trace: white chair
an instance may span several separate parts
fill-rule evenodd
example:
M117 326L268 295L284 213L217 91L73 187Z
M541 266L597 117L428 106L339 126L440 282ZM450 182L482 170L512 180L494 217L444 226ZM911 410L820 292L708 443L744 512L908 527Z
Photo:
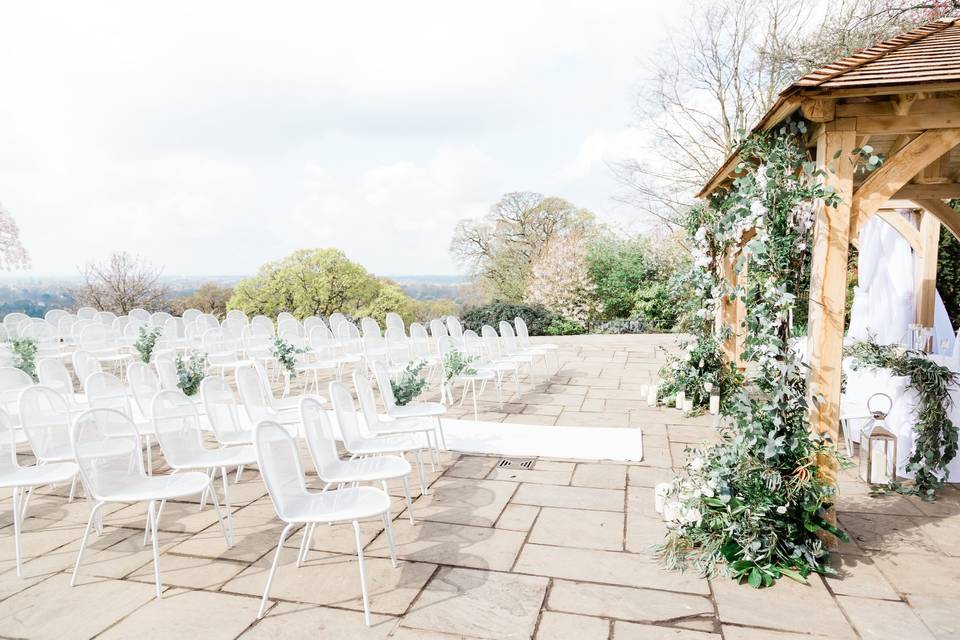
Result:
M356 487L318 492L307 491L297 444L282 425L266 420L255 427L255 441L257 457L260 469L278 517L286 523L280 535L258 612L258 619L263 617L284 541L295 526L342 522L351 522L354 528L365 620L370 625L369 604L364 571L364 557L359 524L360 520L379 517L383 521L389 543L391 562L397 567L390 514L390 498L384 491L371 487Z
M250 325L251 332L255 335L260 335L270 337L275 336L275 327L273 321L268 317L261 315L257 315L251 320Z
M249 320L245 312L241 310L233 309L226 312L225 321L234 322L240 323L241 325L245 325L249 324Z
M56 327L50 323L44 320L39 320L26 323L20 329L19 333L22 338L30 338L36 341L36 346L35 359L48 358L59 358L62 354L60 342Z
M74 454L84 486L95 503L88 520L70 582L71 586L75 584L89 532L101 508L108 503L148 502L147 526L151 534L156 596L161 597L161 587L157 533L158 525L157 502L202 494L211 487L211 480L206 474L199 472L185 472L167 475L148 476L144 470L139 443L140 435L134 423L124 414L112 409L90 409L78 416L71 432L71 441ZM232 545L224 524L215 490L211 492L227 547Z
M59 322L64 318L69 317L71 314L62 309L49 309L44 315L44 319L55 327L59 327Z
M66 482L75 478L78 471L77 465L71 462L47 463L24 467L20 466L17 461L14 432L9 415L0 408L0 488L11 488L13 492L12 502L16 573L18 577L22 576L22 555L20 539L23 515L25 509L23 493L25 489L29 491L35 487Z
M23 390L33 385L34 382L30 375L15 367L0 367L0 407L8 413L13 425L19 425L18 402L20 394Z
M383 417L377 412L376 403L372 387L368 378L363 372L355 371L352 377L357 398L368 434L375 436L403 434L423 434L431 453L432 463L439 464L439 459L434 454L439 451L436 435L436 427L432 420L424 420L420 417L408 418L399 418ZM435 437L431 441L431 434Z
M502 387L502 375L508 371L513 371L516 387L516 392L520 392L519 375L520 369L523 363L516 360L505 355L502 348L500 337L497 333L496 329L489 325L484 325L481 329L481 334L488 365L498 372L498 381Z
M226 375L226 370L235 370L241 367L252 365L253 361L241 357L240 353L243 347L240 336L232 337L226 335L222 329L210 329L204 333L202 338L203 350L206 354L210 368L219 370L221 376Z
M398 331L400 335L405 335L406 331L404 320L400 315L394 312L388 312L385 317L386 329Z
M449 333L446 325L443 320L434 318L429 322L430 331L430 335L435 341L443 337L449 337Z
M286 425L299 425L299 416L295 406L279 411L272 406L268 398L269 391L265 387L257 370L252 366L237 367L235 374L236 383L244 410L250 423L255 425L264 420L274 421Z
M112 327L113 323L117 319L117 315L115 313L108 311L98 311L93 318L94 322L102 325L106 327Z
M25 388L20 395L18 404L21 423L21 427L39 465L74 461L69 438L69 431L72 420L71 411L65 399L54 389L39 385ZM21 512L25 516L30 497L31 490L21 506ZM76 486L74 477L69 494L70 502L74 498Z
M421 433L404 433L385 435L379 435L363 432L352 396L346 386L338 382L331 382L329 386L330 394L340 433L346 450L354 457L366 457L393 454L402 455L407 452L413 452L416 460L421 494L428 495L421 451L430 447L427 440Z
M155 369L148 364L141 362L134 362L127 366L127 381L135 404L141 416L147 419L151 419L152 404L153 398L161 389L160 381Z
M48 358L41 360L37 363L37 372L40 384L52 388L65 398L71 410L79 410L87 407L85 396L76 392L72 378L65 364L59 359Z
M143 309L139 308L135 308L128 311L128 316L137 320L145 325L150 323L151 314L147 311ZM78 310L78 316L80 313Z
M472 391L474 419L478 421L478 394L482 394L487 382L493 381L496 385L496 372L490 369L483 368L478 359L470 356L466 346L470 341L468 334L464 333L464 348L460 351L451 338L440 338L438 342L438 349L440 353L441 363L445 362L448 354L456 352L460 353L460 357L469 361L469 369L453 376L448 380L443 381L442 396L449 396L449 401L453 403L455 384L463 384L463 390L459 404L462 407L468 391ZM498 399L502 405L501 389L497 385ZM482 383L479 393L476 386L477 382Z
M391 383L391 376L389 370L381 363L374 363L373 370L384 406L388 416L395 419L410 418L420 418L429 420L436 419L435 436L439 438L437 446L446 449L445 439L442 424L442 416L446 414L447 410L443 404L438 402L417 402L401 406L397 405Z
M289 312L284 311L277 314L277 323L291 320L296 321L295 316Z
M159 380L161 389L168 390L179 389L179 377L176 366L176 362L174 358L166 354L162 354L153 359L153 363Z
M85 390L85 384L88 377L92 374L102 370L100 361L90 354L81 350L76 350L71 357L74 371L80 383L81 389Z
M462 344L463 340L463 330L459 319L454 316L446 316L446 326L449 336L453 339L456 344Z
M557 353L558 348L556 344L540 342L533 344L530 339L527 325L524 319L518 316L514 321L514 325L520 347L524 349L534 349L547 352L553 354L555 359L555 366L559 368L559 357Z
M132 357L131 354L122 349L117 335L107 326L95 322L82 329L79 339L79 350L84 351L94 358L103 366L121 366Z
M143 439L146 452L146 465L147 473L152 474L153 470L152 447L152 440L154 433L152 422L142 414L135 414L132 408L127 390L118 377L108 372L96 372L89 376L85 384L89 406L93 409L111 409L119 412L126 416L135 425L138 432Z
M31 319L28 315L19 312L15 312L4 315L3 324L7 332L10 337L19 337L19 326L23 321Z
M203 470L213 477L219 469L225 498L223 502L227 515L227 527L231 547L233 539L227 468L239 468L256 462L256 455L251 445L214 448L204 447L200 420L195 403L178 389L158 392L153 399L151 412L156 435L165 459L174 473L191 470ZM163 502L157 515L162 514ZM204 495L201 499L201 508L205 500Z
M232 446L253 444L253 430L241 414L241 406L232 389L224 378L217 376L208 376L201 382L199 390L201 400L211 428L216 439L223 446Z
M167 321L174 316L166 312L158 311L160 312L155 312L150 315L148 324L155 327L160 327L162 328Z
M544 363L544 369L545 375L548 371L548 367L546 359L546 351L529 348L524 349L519 346L513 327L508 321L500 321L499 326L500 338L504 353L511 359L528 366L528 372L532 380L535 379L533 364L534 360L538 358L542 358Z
M184 310L181 316L185 326L192 324L203 313L199 310L194 308L189 308Z
M364 338L371 337L382 337L381 329L377 321L369 317L362 317L359 322L361 331Z

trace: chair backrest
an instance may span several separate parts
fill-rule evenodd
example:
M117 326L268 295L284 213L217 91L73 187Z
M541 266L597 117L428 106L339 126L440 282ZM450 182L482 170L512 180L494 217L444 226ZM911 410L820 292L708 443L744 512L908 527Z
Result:
M111 373L101 371L90 374L85 382L85 389L90 407L96 409L112 409L132 418L130 399L126 389L118 377Z
M278 321L277 329L277 336L289 342L296 343L300 341L305 336L304 327L296 319L285 319Z
M244 331L248 326L248 322L245 320L240 320L238 317L234 316L225 319L221 324L221 329L224 334L232 338L239 338L243 336Z
M84 391L87 378L92 374L101 370L100 362L91 354L82 350L77 350L72 354L71 358L74 370L80 383L81 387Z
M405 335L406 331L404 320L400 315L394 312L388 312L385 317L385 322L387 330L394 329L399 330L400 334Z
M196 318L195 322L201 325L204 330L209 329L220 329L221 324L213 314L203 313ZM203 331L199 332L203 334Z
M200 310L193 308L189 308L184 310L181 316L185 325L188 325L194 322L202 313Z
M386 347L389 361L396 364L403 365L410 361L411 357L411 340L404 334L402 330L396 327L386 329L385 336Z
M204 449L199 416L195 403L179 390L167 390L158 392L152 399L151 415L158 442L165 458L172 467L184 467L197 459L198 453L202 454Z
M208 376L201 382L199 390L207 417L217 439L223 441L224 434L240 432L245 430L244 424L240 414L240 405L232 389L224 378L217 376Z
M95 408L83 412L78 416L71 430L71 442L73 453L86 489L90 492L90 497L96 500L107 498L142 480L145 474L139 439L139 434L132 420L120 411L104 408Z
M507 353L516 353L519 349L517 342L516 336L514 332L512 324L506 321L499 321L499 328L501 341Z
M107 327L111 327L118 316L112 312L108 311L100 311L95 314L94 319L93 317L94 322L101 324Z
M236 309L227 311L225 318L225 321L233 322L237 322L243 325L249 324L249 319L244 311Z
M127 366L127 379L135 402L142 415L146 417L151 416L153 398L161 389L160 381L154 367L142 362L133 362Z
M259 469L277 513L281 519L291 518L296 504L302 501L307 494L302 466L296 442L286 429L274 421L265 420L258 423L254 430L254 441Z
M338 330L337 337L344 351L348 355L355 355L363 353L363 341L360 335L358 328L352 323L345 321L338 325Z
M30 375L15 367L0 367L0 404L7 405L15 405L22 390L34 384L34 382Z
M333 380L329 385L329 393L345 448L349 451L353 451L365 438L361 430L359 420L352 396L346 386L339 382Z
M112 330L119 335L125 335L125 329L129 324L138 322L134 319L132 319L128 316L118 316L113 322L111 326Z
M49 322L55 327L59 325L60 320L71 315L63 309L50 309L45 313L44 318L48 322Z
M162 311L158 311L151 314L149 320L150 325L158 327L162 327L172 316L171 314Z
M36 385L27 388L22 391L19 398L19 409L20 421L32 449L39 461L62 460L69 456L70 448L70 436L71 414L66 400L60 393L51 387Z
M67 398L71 398L75 392L73 381L68 370L62 360L58 358L47 358L40 360L37 364L37 373L40 384L53 389Z
M318 475L321 479L326 480L333 465L340 461L330 421L326 411L318 400L314 398L306 397L300 401L300 413L304 432L311 457Z
M529 345L529 336L528 327L523 317L517 316L514 320L515 327L517 336L521 345L525 347Z
M65 339L69 339L73 334L72 328L80 319L74 315L67 315L58 319L57 327L59 335Z
M384 406L388 413L397 407L396 400L392 389L390 372L386 364L379 362L374 362L372 366L373 370Z
M183 320L180 318L171 317L164 321L162 335L165 340L177 340L184 337L184 329Z
M430 333L433 338L436 339L449 336L446 324L440 319L435 318L430 321Z
M275 329L274 322L268 317L261 315L256 315L250 322L251 332L255 335L271 336L275 335Z
M168 390L179 389L179 377L174 358L168 355L160 355L152 359L157 375L161 389Z
M463 347L464 353L468 356L479 358L482 358L484 354L484 343L480 336L472 330L465 330L463 336Z
M235 370L236 383L243 406L251 423L256 424L262 420L268 418L270 413L270 404L267 398L258 371L252 366L239 366Z
M12 420L10 416L4 409L0 408L0 475L14 475L19 468L16 456L16 447L15 434Z
M380 421L376 406L376 402L371 384L369 378L360 371L356 369L352 375L354 386L356 392L357 398L368 432L372 434L376 431L376 428Z
M81 349L92 351L102 351L116 348L116 336L108 326L98 323L95 321L83 328L80 334L79 345Z
M13 337L19 337L18 329L19 325L25 320L30 319L25 313L15 312L4 315L3 324L8 334Z
M148 324L150 321L151 314L147 311L141 308L135 308L128 311L128 316L137 320L144 324ZM79 316L79 310L78 313Z
M348 321L345 315L339 312L335 312L330 315L328 319L328 323L332 332L337 336L337 327L342 324Z
M446 323L449 335L457 341L462 340L463 332L462 326L458 318L454 316L447 316Z
M77 309L76 314L80 319L88 320L92 320L98 312L98 310L92 307L86 306Z
M330 330L325 324L321 322L311 328L309 335L309 345L311 349L320 360L333 360L336 356L336 342L334 337Z
M486 351L491 359L497 359L502 356L502 352L500 338L494 328L489 325L483 325L481 329L481 334Z
M302 324L305 335L309 336L311 330L315 327L319 325L325 325L323 319L318 316L311 316L304 318Z
M364 338L375 337L382 337L381 329L376 320L368 317L364 317L360 319L360 328Z
M431 341L425 327L420 323L414 322L409 327L410 342L413 356L416 358L425 358L431 355Z
M138 339L140 334L140 330L147 327L147 325L138 319L134 318L129 318L129 321L124 326L122 330L122 334L125 338L134 340Z
M25 338L32 338L42 342L47 342L55 340L57 332L54 326L45 320L35 320L23 323L19 330L19 336Z

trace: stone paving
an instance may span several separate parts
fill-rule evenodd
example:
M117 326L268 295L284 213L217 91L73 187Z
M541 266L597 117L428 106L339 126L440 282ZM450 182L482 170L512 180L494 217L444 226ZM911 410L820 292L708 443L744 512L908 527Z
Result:
M842 477L839 518L852 537L835 559L838 578L813 577L806 586L787 580L760 592L722 578L711 580L661 569L648 549L663 538L664 526L653 511L653 487L682 463L685 447L714 438L709 417L685 418L676 410L647 408L638 390L662 359L654 347L672 340L662 336L590 336L559 339L561 368L547 380L511 393L501 411L494 398L483 398L483 418L510 422L643 427L646 458L638 464L537 459L531 470L498 468L494 457L444 454L441 468L430 476L430 494L414 500L415 525L409 525L398 485L392 488L400 567L391 568L381 526L368 522L361 526L374 625L364 627L351 526L319 527L306 565L295 568L299 533L286 543L265 619L255 618L273 547L282 528L255 469L230 489L236 546L227 550L211 509L199 511L196 502L169 503L160 522L162 600L154 597L151 548L142 546L143 505L109 507L102 537L92 536L76 587L68 586L88 508L84 501L66 502L64 488L35 493L24 529L25 578L15 577L9 495L0 504L0 638L380 638L440 640L486 638L737 640L819 638L896 638L902 640L960 637L960 492L952 487L933 505L904 496L873 497L851 473Z

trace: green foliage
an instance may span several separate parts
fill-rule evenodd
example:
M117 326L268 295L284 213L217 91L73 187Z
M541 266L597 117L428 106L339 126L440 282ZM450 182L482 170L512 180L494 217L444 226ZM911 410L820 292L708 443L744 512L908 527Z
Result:
M586 332L585 326L576 321L561 317L556 317L546 329L546 335L554 336L575 335L580 335Z
M911 388L915 390L920 399L917 409L917 421L913 428L918 436L906 470L915 474L915 484L912 492L929 501L934 499L937 490L942 488L947 479L949 463L956 457L958 449L958 430L948 416L952 403L950 389L960 383L960 375L930 360L924 353L887 345L879 345L872 341L862 341L846 347L843 354L853 357L852 366L854 370L864 367L888 369L895 376L909 377Z
M656 273L651 260L649 243L643 239L628 239L607 235L591 241L587 255L588 273L594 283L603 308L602 319L609 319L626 317L630 315L635 306L637 292L644 284L655 277Z
M175 363L178 379L178 386L183 393L188 396L194 396L198 391L200 385L206 374L207 360L206 354L202 353L195 353L185 357L178 355L176 358Z
M682 279L687 303L694 307L689 324L698 329L693 354L713 349L733 331L744 334L745 379L721 395L720 442L692 454L683 475L675 479L664 510L673 527L659 553L667 565L678 569L692 563L704 575L716 574L723 565L728 576L756 587L768 586L783 576L802 581L812 572L829 573L829 552L819 535L824 531L846 540L846 535L825 519L834 499L834 488L820 477L820 464L843 465L835 444L809 432L805 371L788 344L799 276L809 256L816 201L834 207L839 199L822 185L823 172L809 162L800 136L806 132L806 123L788 122L773 132L752 135L741 145L737 176L730 190L716 193L707 205L693 210L685 222L693 247L694 268ZM744 299L747 312L744 324L713 333L712 324L722 299ZM751 266L736 289L718 277L720 262L730 250L737 250L733 270L740 273L747 258Z
M724 362L721 343L714 335L702 335L679 344L683 349L680 356L670 356L660 373L662 381L658 391L658 398L670 405L680 391L684 392L686 398L691 399L695 407L708 407L712 390L720 393L722 411L723 404L732 398L743 381L743 377L733 363Z
M141 326L138 333L138 337L133 346L139 354L142 362L149 363L157 341L162 333L162 329L158 327L153 328Z
M960 242L948 230L944 229L940 233L936 286L942 298L953 327L960 327ZM955 200L950 203L956 211L960 212L960 200Z
M533 336L547 335L547 328L558 318L555 314L540 306L518 304L501 301L497 301L480 306L468 308L464 311L461 321L464 328L473 330L479 334L483 325L488 324L497 329L500 321L506 321L512 324L517 316L523 318L527 325L529 334Z
M38 347L38 343L36 339L32 338L13 338L11 341L14 358L14 366L28 374L36 383L39 380L36 372L36 354Z
M644 318L649 328L654 331L668 332L675 327L679 319L681 309L678 305L676 293L669 282L658 281L641 286L635 293L634 315Z
M355 317L370 316L382 324L388 311L397 311L408 323L414 319L416 308L414 302L404 294L395 283L378 279L358 264L349 260L342 251L331 249L306 249L295 252L285 258L262 265L255 277L244 280L237 284L228 306L232 309L240 309L249 315L262 314L273 318L282 311L287 311L300 319L314 315L327 317L336 311Z
M427 363L422 361L414 363L409 363L398 380L391 380L390 382L397 406L404 406L421 394L427 383L422 373Z
M462 375L474 375L477 371L470 365L476 358L472 356L466 356L461 352L457 350L450 350L444 356L442 362L444 382L448 383L455 378Z
M291 378L296 376L297 355L308 352L308 348L296 347L286 340L276 335L272 349L272 354L284 368Z
M601 334L642 334L651 332L647 323L647 319L642 316L632 316L628 318L619 318L596 324L591 329L592 333Z

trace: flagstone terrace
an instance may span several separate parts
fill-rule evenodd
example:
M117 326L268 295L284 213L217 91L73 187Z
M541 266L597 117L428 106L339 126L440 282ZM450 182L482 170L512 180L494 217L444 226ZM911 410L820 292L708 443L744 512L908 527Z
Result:
M658 566L649 548L662 540L665 526L654 511L653 488L682 464L685 448L716 438L709 415L688 419L676 410L647 408L638 388L663 360L656 346L672 344L671 336L587 336L561 339L561 367L549 380L510 396L501 411L493 398L483 399L481 419L567 425L643 427L645 458L638 464L537 459L530 470L499 468L495 457L444 454L442 468L430 475L430 495L415 498L416 525L407 521L399 485L392 486L400 569L391 569L381 526L362 525L374 626L364 626L350 525L320 527L303 568L294 567L300 535L288 540L271 593L271 607L264 620L255 619L273 547L281 527L259 475L250 469L232 490L236 546L225 549L213 510L187 501L167 504L160 532L164 598L154 598L151 547L143 545L143 506L110 507L102 537L93 537L76 588L68 587L89 506L83 500L67 503L63 495L35 494L24 528L25 579L15 578L12 544L0 546L0 636L40 638L176 637L199 634L208 639L298 637L431 639L488 638L740 640L812 638L952 638L960 635L955 615L960 603L955 587L960 576L960 491L950 487L934 504L903 496L869 497L866 486L849 473L841 480L840 521L852 537L835 560L838 578L813 577L807 586L784 580L761 592L723 578L704 580L693 574L670 573ZM9 497L0 524L12 538Z

